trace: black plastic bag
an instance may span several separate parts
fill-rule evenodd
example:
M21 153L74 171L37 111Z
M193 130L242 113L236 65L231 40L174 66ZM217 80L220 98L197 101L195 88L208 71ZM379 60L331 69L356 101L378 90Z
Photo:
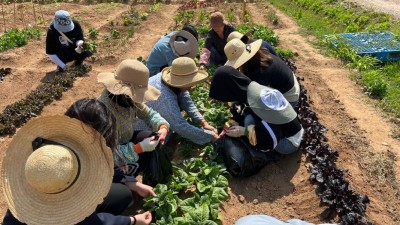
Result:
M222 156L227 169L231 174L232 176L239 177L247 177L255 174L261 170L265 166L269 163L278 159L278 155L275 151L263 152L255 150L249 143L248 141L241 138L235 138L225 135L219 139L215 143L215 148Z
M169 177L172 173L172 166L171 162L168 158L167 153L164 151L160 150L160 148L156 148L153 152L144 153L139 156L139 161L143 157L145 153L146 155L144 160L147 162L143 162L143 183L149 185L153 187L160 183L166 183Z

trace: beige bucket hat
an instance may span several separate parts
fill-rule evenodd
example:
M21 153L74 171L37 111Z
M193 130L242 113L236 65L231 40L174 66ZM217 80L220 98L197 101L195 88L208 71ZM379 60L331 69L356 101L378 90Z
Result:
M186 87L190 87L202 82L208 78L208 73L203 70L199 70L195 63L193 59L186 57L179 57L172 62L171 66L163 69L161 76L163 81L169 85L173 87L183 88Z
M215 12L211 14L210 19L210 26L211 28L220 26L224 26L226 23L224 17L224 15L220 12Z
M106 89L111 93L117 95L128 95L134 102L139 103L155 100L159 97L160 93L158 89L148 84L149 75L149 71L147 67L141 62L137 60L128 59L122 61L118 66L115 73L109 72L105 72L98 74L98 82L103 83Z
M194 36L190 33L184 30L182 30L178 32L171 36L169 43L175 55L182 57L182 56L187 57L194 58L197 56L198 50L198 42ZM178 37L182 37L187 40L185 41L181 40L177 40Z
M285 98L282 93L275 89L265 86L259 84L253 81L248 87L247 94L247 98L250 108L262 119L268 123L275 124L284 124L289 122L293 120L297 117L297 114L290 104Z
M234 31L229 34L227 38L227 42L228 42L234 39L240 39L240 40L245 36L249 36L247 35L251 34L251 30L248 31L244 34L241 33L237 31Z
M106 146L104 138L92 128L78 120L63 116L45 116L33 119L20 129L11 142L5 154L1 169L1 180L3 193L11 213L21 222L32 225L69 225L79 223L94 212L97 206L102 203L109 191L112 183L114 166L111 149Z
M224 48L224 51L226 55L228 60L225 64L226 66L230 66L235 68L236 69L243 65L245 63L255 55L260 48L262 43L262 39L259 39L250 44L245 44L239 39L234 39L230 41L229 41Z

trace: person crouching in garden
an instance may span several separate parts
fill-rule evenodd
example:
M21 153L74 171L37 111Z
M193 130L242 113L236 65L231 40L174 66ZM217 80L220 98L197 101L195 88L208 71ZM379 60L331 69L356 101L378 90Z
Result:
M47 32L46 41L46 53L49 57L57 66L56 73L60 73L65 70L68 62L74 61L74 66L81 66L84 60L88 57L92 55L92 53L88 51L83 51L84 38L82 29L78 21L72 19L68 11L62 10L57 10L55 15Z
M210 27L213 28L209 31L205 41L205 44L200 55L199 65L202 69L210 64L218 65L222 65L228 60L224 52L224 48L227 43L227 38L231 32L232 32L236 29L231 25L227 24L222 13L220 12L213 12L210 17Z
M114 163L111 149L107 145L101 134L92 127L76 119L65 116L45 116L32 119L19 130L9 145L4 157L1 170L2 171L1 184L8 209L2 223L4 225L69 225L73 224L82 225L127 225L131 224L142 225L147 225L151 223L152 217L151 213L147 212L133 216L124 216L120 215L125 206L132 200L131 194L127 191L120 193L121 189L112 184Z
M243 34L237 31L232 31L234 32L230 33L227 39L227 43L228 42L234 39L239 39L245 44L249 44L255 41L256 41L256 39L250 38L248 34L250 32L248 32L245 34ZM262 47L268 49L269 53L274 54L272 55L278 56L275 50L270 43L264 40L263 39L261 46Z
M169 122L171 131L197 144L203 144L211 142L217 138L217 130L208 123L201 114L192 100L188 90L192 87L204 81L208 78L208 74L203 70L199 70L193 59L186 57L179 57L173 61L171 66L166 68L161 72L149 79L149 84L160 90L161 94L159 98L155 101L148 102L147 105L158 112L164 118ZM184 118L181 112L183 109L194 123L201 126L201 128L191 124ZM138 120L136 129L149 129L142 120Z
M162 37L157 42L153 47L151 51L147 60L146 65L149 69L150 75L151 76L155 75L160 72L166 67L171 66L173 60L179 57L188 57L193 59L197 56L198 52L198 35L197 30L194 26L190 25L185 25L181 31L174 31Z
M245 107L234 115L237 123L225 130L225 134L230 137L241 138L254 149L258 151L267 153L273 151L283 154L289 154L297 151L303 136L304 131L297 117L297 114L289 103L282 94L277 90L260 84L251 80L239 71L232 67L228 66L221 66L215 72L211 84L209 96L214 99L225 102L237 102ZM260 169L265 165L260 164L247 175L251 175ZM243 176L240 166L238 171L233 171L233 175ZM226 151L222 154L231 154ZM239 162L243 159L236 159ZM229 171L229 165L227 167Z
M105 72L98 74L98 82L104 84L105 88L98 100L102 102L112 113L116 119L116 123L118 132L118 144L126 144L130 142L135 143L133 151L140 155L138 164L139 167L132 171L132 176L135 176L144 169L152 155L157 153L152 152L156 149L159 142L163 143L168 132L169 128L169 123L154 110L143 104L148 101L153 101L157 99L160 94L159 90L148 84L149 74L149 70L141 61L128 59L121 62L118 66L115 73L109 72ZM144 120L150 126L152 131L135 131L135 123L137 118ZM152 186L159 182L155 181L150 181L143 179L143 182ZM152 133L153 130L157 133Z

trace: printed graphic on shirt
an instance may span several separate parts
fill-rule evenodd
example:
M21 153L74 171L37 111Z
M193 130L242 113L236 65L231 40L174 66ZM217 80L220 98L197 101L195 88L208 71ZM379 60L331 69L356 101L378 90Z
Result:
M66 37L62 36L59 36L59 39L60 43L64 46L69 46L69 43Z

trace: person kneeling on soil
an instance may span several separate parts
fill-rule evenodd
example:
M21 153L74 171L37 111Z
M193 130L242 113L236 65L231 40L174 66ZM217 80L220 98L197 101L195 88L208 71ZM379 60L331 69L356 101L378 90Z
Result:
M157 147L159 142L163 144L169 129L169 123L154 110L143 104L148 101L153 101L157 99L160 94L159 90L148 84L149 74L149 70L141 61L128 59L121 62L118 66L115 73L105 72L98 74L98 82L104 84L105 88L98 100L102 102L112 113L116 120L116 124L118 132L118 139L117 143L121 145L128 144L124 152L131 152L133 159L139 158L138 165L135 169L130 170L130 175L135 176L140 172L148 165L150 158L157 154L161 154ZM137 117L145 121L152 129L155 133L151 131L135 131L135 124ZM153 180L147 180L144 175L143 183L154 186L161 181ZM167 177L162 178L167 180Z
M56 73L60 73L64 71L68 62L75 61L73 66L81 66L84 60L88 57L92 55L92 53L88 51L83 51L84 38L82 29L78 21L72 20L70 15L67 11L63 10L58 10L55 14L55 18L53 19L49 28L48 29L46 39L46 53L50 58L57 66Z
M134 224L147 225L151 223L152 217L151 213L147 212L133 216L125 216L119 215L124 208L118 207L118 211L113 206L129 203L133 197L124 198L123 190L112 184L113 168L113 161L112 150L108 147L102 135L90 126L76 119L65 116L43 116L31 120L17 132L6 152L2 165L2 175L1 179L3 191L9 209L3 220L3 225L52 225L56 224L65 225L77 224L82 225L127 225Z
M160 72L166 67L171 66L173 60L179 57L185 56L193 59L197 56L198 50L198 35L197 31L195 27L191 25L185 25L180 32L174 31L164 36L160 39L157 42L153 47L147 60L146 65L149 69L150 75L151 76L155 75Z
M224 130L227 136L236 138L245 137L246 141L257 150L263 152L269 152L273 150L282 154L289 154L298 150L304 131L297 117L297 114L289 103L282 94L278 90L265 86L261 85L256 82L251 80L239 71L229 66L221 66L215 72L211 84L209 95L210 97L223 102L237 102L245 107L238 112L235 112L234 118L239 125L232 126Z
M172 131L189 140L197 144L204 144L212 141L218 138L216 129L210 125L208 123L200 113L192 100L189 92L190 88L204 81L208 78L208 74L203 70L199 70L193 59L186 57L181 57L174 60L171 67L167 67L161 72L149 79L149 84L160 90L161 94L159 98L155 101L148 102L147 105L158 112L164 118L169 122ZM201 124L202 129L190 124L183 116L181 112L183 109L194 123ZM135 129L149 129L142 120L138 120ZM169 143L169 136L166 141Z

